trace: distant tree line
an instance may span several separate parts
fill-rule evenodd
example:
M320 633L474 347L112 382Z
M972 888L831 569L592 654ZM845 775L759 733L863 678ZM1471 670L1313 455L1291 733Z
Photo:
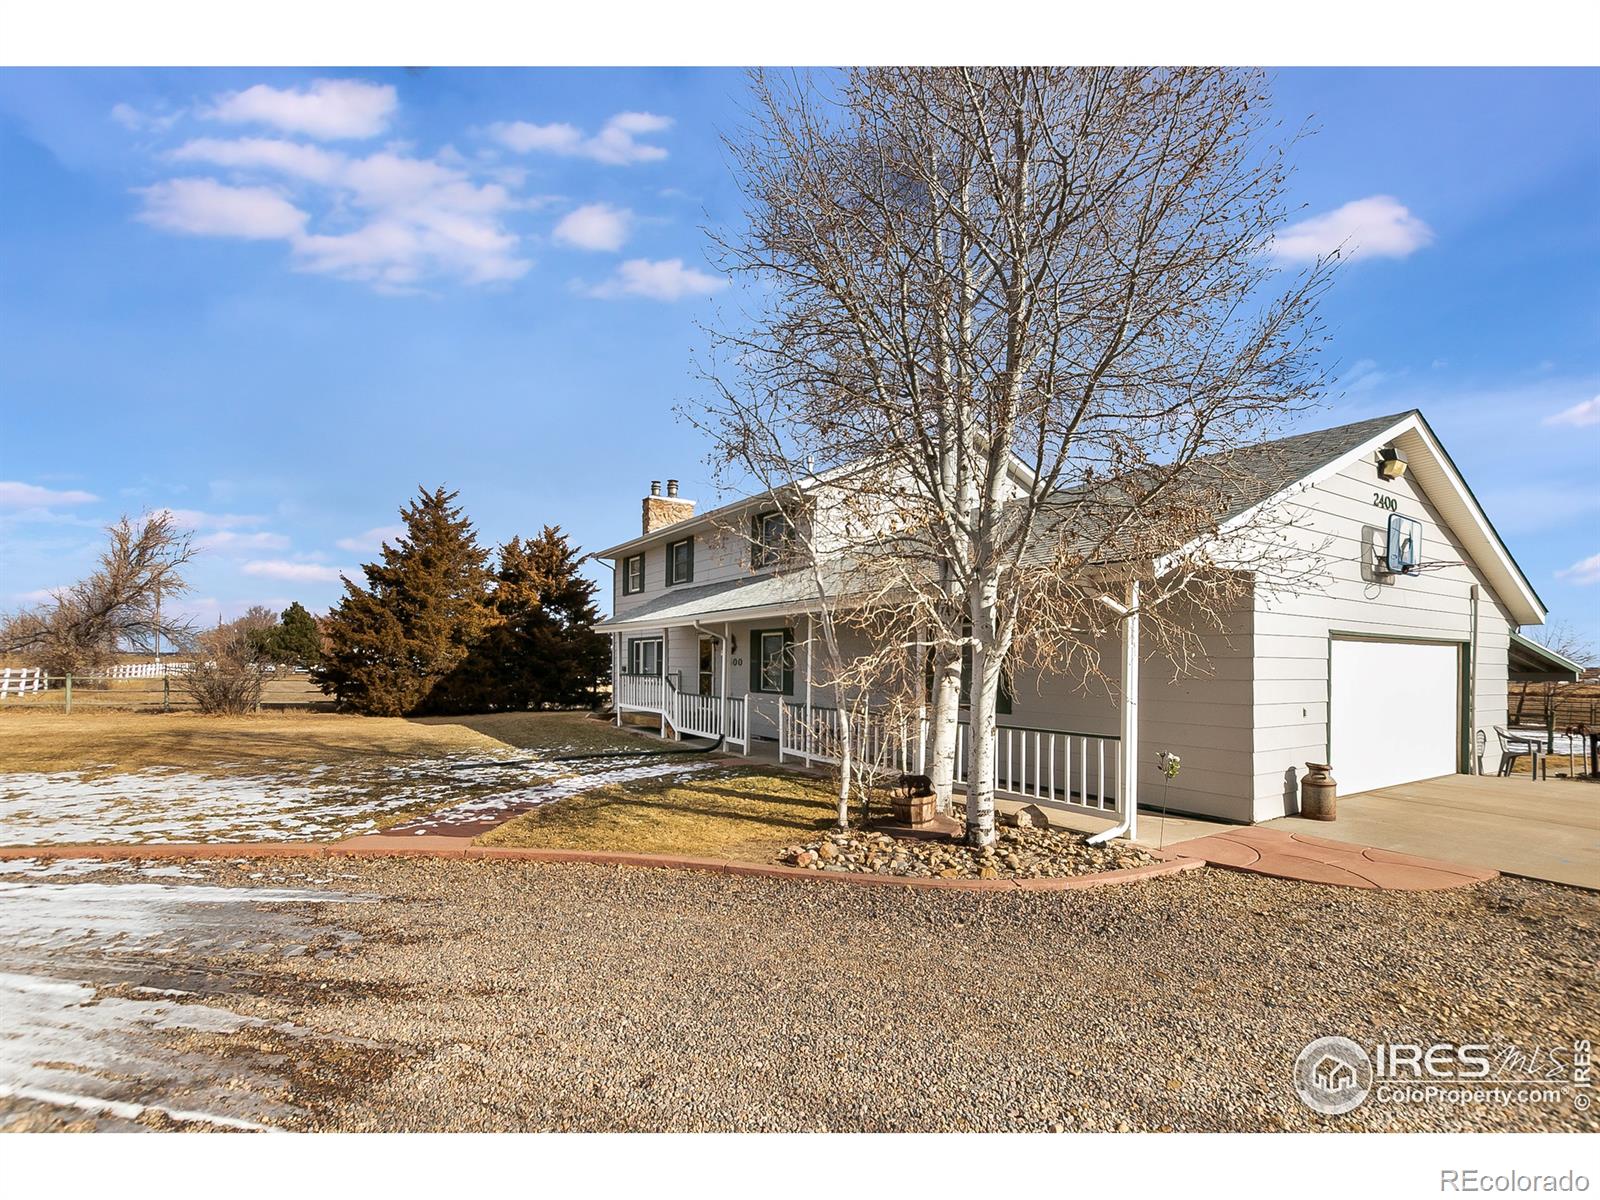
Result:
M609 642L594 630L596 585L579 575L580 556L558 527L546 526L532 538L513 537L491 557L451 492L423 489L401 512L405 533L381 547L380 561L363 565L364 585L345 578L346 595L322 622L321 657L311 675L345 709L371 715L439 714L592 705L599 682L609 670Z

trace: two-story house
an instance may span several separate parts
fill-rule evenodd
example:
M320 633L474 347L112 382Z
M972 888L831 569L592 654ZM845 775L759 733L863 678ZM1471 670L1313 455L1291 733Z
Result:
M1249 823L1295 812L1306 762L1331 763L1342 795L1457 772L1496 769L1509 680L1518 670L1567 671L1517 632L1519 626L1543 623L1547 610L1421 414L1414 411L1263 443L1252 450L1273 465L1271 494L1241 491L1228 520L1243 520L1267 503L1292 508L1298 517L1285 534L1319 562L1319 584L1291 592L1258 587L1205 638L1209 662L1174 681L1171 663L1138 648L1136 617L1124 622L1124 663L1137 663L1137 686L1071 686L1048 670L1016 674L998 723L998 790L1100 815L1124 811L1125 792L1178 810ZM788 525L769 498L752 497L699 514L671 479L644 498L640 535L598 553L615 567L611 617L599 627L614 637L614 696L618 714L649 713L667 735L721 737L738 750L805 762L828 757L808 735L826 724L834 702L813 671L815 588L809 575L781 570ZM1162 749L1181 756L1182 771L1161 796L1153 762ZM906 766L917 756L914 730Z

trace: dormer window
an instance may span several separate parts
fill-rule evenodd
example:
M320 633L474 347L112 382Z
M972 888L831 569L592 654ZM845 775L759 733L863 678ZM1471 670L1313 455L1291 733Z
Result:
M693 582L694 558L694 541L692 537L669 543L666 548L666 584L670 586Z
M621 578L622 584L622 593L626 596L644 591L644 555L641 553L625 559L622 566Z
M759 568L779 566L788 553L794 534L793 525L782 512L770 511L756 515L752 521L753 567Z

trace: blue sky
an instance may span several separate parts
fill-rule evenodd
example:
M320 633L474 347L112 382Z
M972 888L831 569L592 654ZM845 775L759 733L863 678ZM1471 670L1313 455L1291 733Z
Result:
M456 487L487 543L557 523L588 549L628 537L649 479L677 476L693 498L711 500L702 442L672 411L698 391L692 372L702 322L732 298L708 262L703 228L737 220L739 207L717 137L739 121L743 75L719 70L134 70L0 71L0 607L15 607L83 574L116 514L163 506L182 511L206 544L188 603L202 620L297 599L320 611L338 596L337 572L363 562L418 484ZM1303 208L1280 250L1290 258L1354 234L1361 246L1323 306L1343 380L1315 425L1422 407L1553 613L1600 636L1600 72L1316 69L1275 72L1276 112L1291 129L1310 117L1319 131L1298 146L1292 199Z

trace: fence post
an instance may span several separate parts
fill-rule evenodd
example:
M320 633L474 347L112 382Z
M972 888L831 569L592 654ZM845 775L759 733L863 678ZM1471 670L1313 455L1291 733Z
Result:
M70 715L72 700L72 674L69 670L65 676L64 711Z
M162 677L163 687L163 712L170 712L170 676L164 673Z

